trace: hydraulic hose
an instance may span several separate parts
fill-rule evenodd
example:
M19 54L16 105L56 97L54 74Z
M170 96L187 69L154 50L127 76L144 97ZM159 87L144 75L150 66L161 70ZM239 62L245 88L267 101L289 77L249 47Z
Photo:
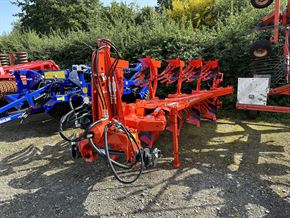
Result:
M125 184L130 184L134 182L139 178L143 171L144 167L144 163L142 151L137 141L130 131L123 125L117 121L113 121L109 123L105 126L104 135L105 152L93 143L93 133L89 133L90 129L91 129L95 126L107 120L107 118L103 118L93 123L84 134L89 141L89 143L93 149L95 151L102 157L106 158L107 161L113 173L113 174L118 181ZM133 164L129 166L124 164L122 164L110 158L110 152L108 141L108 130L111 126L116 124L122 130L124 131L130 140L130 143L133 149L133 146L131 140L131 138L136 145L137 145L138 149L138 153L140 156L141 160L141 164L140 169L138 173L135 178L129 181L127 181L121 178L115 168L115 166L119 167L123 169L128 170L132 169L136 164Z
M134 182L139 178L143 171L144 167L143 153L137 141L130 131L122 124L120 122L116 121L112 121L105 126L104 133L104 140L106 156L108 163L113 173L113 174L118 181L125 184L130 184ZM108 137L108 130L112 125L116 125L120 128L125 132L129 139L131 144L131 138L135 144L136 144L138 148L138 152L140 156L141 160L141 164L140 169L138 173L135 178L129 181L126 181L121 178L116 170L114 166L115 165L113 160L111 159L109 150ZM132 169L135 164L134 164L131 167Z
M81 136L77 138L69 138L65 136L63 127L64 123L68 121L68 118L72 115L76 117L75 112L76 114L76 111L80 110L85 106L83 103L82 105L78 107L73 110L72 110L63 116L60 120L59 133L62 138L66 141L71 142L76 142L84 138L82 137L84 136Z

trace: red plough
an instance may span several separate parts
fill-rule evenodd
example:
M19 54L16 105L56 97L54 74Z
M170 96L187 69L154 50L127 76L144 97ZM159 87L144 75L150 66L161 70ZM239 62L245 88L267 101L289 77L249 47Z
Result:
M174 155L173 166L176 168L180 167L179 154L179 132L183 122L182 116L186 115L186 121L200 126L199 119L203 117L215 120L216 110L212 112L212 108L217 108L219 104L218 97L231 94L233 93L233 88L229 87L223 88L219 86L222 81L222 74L218 70L218 61L202 63L201 59L189 61L186 67L184 62L179 59L171 60L167 61L168 65L166 69L159 75L158 70L162 63L149 57L140 60L147 66L138 76L136 80L150 86L150 100L137 100L137 103L127 104L122 102L120 88L116 80L116 69L128 66L128 62L110 58L111 49L116 50L115 45L108 40L102 39L98 41L98 46L93 56L92 95L92 104L93 122L89 127L82 131L77 139L73 139L72 143L86 161L92 161L98 156L102 156L106 158L116 178L123 183L130 183L136 180L141 173L144 167L148 167L154 165L158 154L158 149L153 149L153 146L160 135L166 129L172 132L173 147ZM159 99L156 95L158 80L163 83L170 84L177 83L177 90L176 94L170 95L164 99ZM123 179L117 172L116 167L125 170L135 168L140 165L140 170L137 176L132 180L128 181ZM182 93L182 82L197 82L197 88L189 94ZM214 81L209 90L201 90L201 82L210 80ZM199 112L200 116L196 116L195 112Z

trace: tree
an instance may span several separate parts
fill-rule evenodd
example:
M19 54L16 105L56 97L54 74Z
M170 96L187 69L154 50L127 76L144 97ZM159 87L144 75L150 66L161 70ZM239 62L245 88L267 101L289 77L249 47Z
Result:
M157 0L157 5L156 10L159 12L161 12L165 9L171 9L172 7L172 0Z
M215 0L215 4L213 9L213 13L215 17L220 17L218 18L224 19L228 17L230 15L232 15L239 12L244 9L248 7L248 6L252 7L249 0Z
M154 18L157 14L157 12L153 9L155 8L149 7L145 7L143 8L139 11L137 13L135 20L136 24L141 25L145 22L151 21L153 17Z
M58 30L63 31L74 30L79 29L87 31L89 28L89 20L95 17L99 10L101 6L100 0L16 0L12 2L16 5L21 8L21 13L16 14L20 19L22 29L28 29L35 30L37 33L44 34L48 33L52 30Z
M172 0L172 8L168 10L168 12L169 16L178 21L186 22L187 21L191 21L194 27L198 28L199 26L203 24L208 25L212 25L213 23L213 19L212 12L211 14L215 1L216 0Z
M135 9L133 4L127 5L127 4L122 2L120 3L116 2L112 2L110 6L103 9L103 15L102 19L108 24L111 24L113 27L116 23L117 22L122 22L127 25L131 25L134 22L135 18Z

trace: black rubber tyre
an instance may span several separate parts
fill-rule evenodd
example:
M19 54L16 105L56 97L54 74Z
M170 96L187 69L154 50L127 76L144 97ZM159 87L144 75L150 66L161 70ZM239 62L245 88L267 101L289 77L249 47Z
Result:
M270 41L268 40L259 40L255 42L254 42L251 47L250 49L250 53L252 57L257 58L264 58L270 55L272 51L272 45Z
M265 8L272 4L274 0L251 0L251 4L256 8L260 9Z

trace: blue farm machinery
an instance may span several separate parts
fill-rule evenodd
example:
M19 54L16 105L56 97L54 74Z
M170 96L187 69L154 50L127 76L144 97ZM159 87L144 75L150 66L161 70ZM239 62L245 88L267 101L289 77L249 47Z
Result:
M136 99L147 99L149 96L149 88L147 85L143 86L143 85L137 77L139 74L143 69L145 65L142 63L142 59L139 59L140 63L134 64L129 68L123 68L124 78L123 77L124 83L123 95L122 97L123 101L128 103L131 102L135 102Z
M0 108L0 124L17 119L25 118L29 115L41 112L46 112L54 117L59 118L70 110L70 105L79 104L79 102L89 98L90 83L89 81L91 68L84 65L74 65L71 70L41 71L43 70L17 70L13 71L14 76L17 88L17 92L12 94L5 95L4 99L6 104Z

